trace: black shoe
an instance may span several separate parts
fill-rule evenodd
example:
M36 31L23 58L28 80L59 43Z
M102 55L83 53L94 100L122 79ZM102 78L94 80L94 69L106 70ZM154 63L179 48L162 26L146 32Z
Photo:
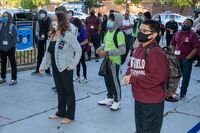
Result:
M186 99L186 95L181 95L180 98L180 100L185 100Z
M165 100L169 102L177 102L179 99L171 96L165 99Z
M196 67L200 67L200 63L198 63L194 66Z
M46 71L45 73L50 76L52 76L51 72L50 71Z
M99 62L98 58L97 60L96 58L95 62Z
M35 71L30 74L34 75L41 75L39 71Z
M50 89L55 90L56 90L56 87L55 86Z
M84 61L91 61L91 59L89 58L86 60Z

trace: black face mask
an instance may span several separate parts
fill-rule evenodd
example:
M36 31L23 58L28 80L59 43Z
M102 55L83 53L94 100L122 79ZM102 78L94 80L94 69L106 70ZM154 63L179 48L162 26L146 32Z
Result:
M95 13L94 12L90 12L90 15L95 15Z
M191 30L191 27L189 26L183 25L182 28L183 31L187 31Z
M138 32L138 37L137 37L139 42L147 42L151 40L152 39L150 39L147 37L153 33L149 34L145 34L141 32Z

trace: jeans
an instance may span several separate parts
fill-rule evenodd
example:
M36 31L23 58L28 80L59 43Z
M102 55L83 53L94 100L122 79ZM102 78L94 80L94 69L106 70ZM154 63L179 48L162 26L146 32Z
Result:
M191 60L183 59L185 60L181 60L179 61L182 75L183 79L182 80L181 91L181 95L186 95L188 86L189 84L191 74L192 70L192 65L193 61Z

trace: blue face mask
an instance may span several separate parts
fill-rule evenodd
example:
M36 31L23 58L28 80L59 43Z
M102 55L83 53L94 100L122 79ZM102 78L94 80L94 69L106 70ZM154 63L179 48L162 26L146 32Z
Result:
M6 17L2 17L2 21L1 19L2 23L7 23L8 22L8 18Z
M108 29L112 29L114 26L114 22L109 20L107 22L107 27Z

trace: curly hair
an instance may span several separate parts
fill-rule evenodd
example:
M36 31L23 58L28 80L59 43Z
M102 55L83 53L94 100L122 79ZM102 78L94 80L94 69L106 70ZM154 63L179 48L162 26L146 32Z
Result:
M71 31L70 23L68 19L67 18L66 14L65 14L62 12L59 11L54 14L57 16L58 20L58 29L62 30L61 31L61 35L65 35L63 34L67 31ZM53 29L52 24L50 30L50 35L54 34L56 32L54 28Z

